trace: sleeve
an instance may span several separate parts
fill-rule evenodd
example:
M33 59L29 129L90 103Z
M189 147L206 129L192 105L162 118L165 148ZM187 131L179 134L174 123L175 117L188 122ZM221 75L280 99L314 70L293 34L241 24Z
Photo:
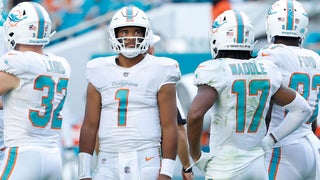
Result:
M218 92L219 93L223 89L228 77L227 73L227 69L224 66L224 62L217 59L218 60L210 60L200 64L197 68L194 74L194 82L193 82L195 86L203 85L207 85L211 87L214 87Z
M11 74L15 76L19 76L23 74L23 73L27 71L28 67L28 65L24 59L19 59L17 55L12 53L8 53L1 57L0 62L0 71L7 72L5 73Z
M99 81L95 78L100 77L96 75L99 73L100 73L99 68L100 66L101 68L100 62L104 60L101 58L95 58L97 59L93 59L87 62L85 77L86 77L87 81L91 83L95 86L97 86L98 82L96 81Z
M171 64L170 64L168 72L165 80L165 84L171 83L175 83L181 79L181 72L179 66L179 64L175 61Z
M89 83L92 77L93 62L93 60L89 60L91 61L87 62L85 74L85 78L86 78Z

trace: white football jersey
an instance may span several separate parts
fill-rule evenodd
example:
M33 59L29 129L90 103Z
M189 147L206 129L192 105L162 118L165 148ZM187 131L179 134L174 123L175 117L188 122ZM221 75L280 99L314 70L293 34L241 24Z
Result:
M130 68L119 67L115 62L116 56L99 58L94 59L88 62L86 76L89 82L93 84L100 93L102 102L100 122L98 135L100 143L100 151L106 152L124 152L144 149L151 147L159 147L161 139L161 129L159 115L159 108L157 102L157 95L162 85L171 83L175 83L179 80L181 75L178 63L174 60L167 58L163 58L157 57L147 54L141 62Z
M320 58L318 54L310 50L301 47L287 46L280 44L273 44L269 46L260 50L258 55L265 60L270 61L277 65L281 73L283 82L281 83L285 86L287 86L295 90L301 94L309 103L313 110L313 114L307 122L301 126L288 136L283 139L276 144L288 143L291 139L295 141L298 138L302 137L311 132L311 123L317 118L318 112L318 104L320 81ZM269 131L271 131L275 128L281 123L284 118L286 113L284 108L277 105L273 105L270 127Z
M29 51L23 52L11 50L0 59L0 71L15 75L20 81L19 86L15 89L10 91L3 95L4 111L4 138L6 146L13 147L24 145L31 145L56 146L60 133L62 121L62 116L60 112L62 110L67 92L67 87L71 71L69 64L65 59L51 54L43 55Z
M268 109L271 96L278 90L281 84L281 77L276 66L273 63L261 61L254 59L247 60L227 59L220 58L222 59L211 60L201 63L197 68L195 72L194 83L196 86L201 85L207 85L215 88L219 94L216 102L212 107L210 141L210 149L216 149L221 146L228 145L235 146L241 149L249 150L260 146L261 141L266 133L265 117Z

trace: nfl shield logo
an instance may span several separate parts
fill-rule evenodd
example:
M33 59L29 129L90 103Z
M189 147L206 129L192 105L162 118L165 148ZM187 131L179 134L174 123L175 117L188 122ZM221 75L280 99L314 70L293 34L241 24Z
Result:
M126 174L130 173L130 167L128 166L127 165L124 169L124 173L126 173Z

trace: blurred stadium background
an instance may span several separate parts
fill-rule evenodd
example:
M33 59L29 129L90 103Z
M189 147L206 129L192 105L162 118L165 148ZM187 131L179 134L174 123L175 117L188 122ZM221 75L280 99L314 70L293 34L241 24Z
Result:
M63 137L62 142L64 165L64 170L63 179L68 180L77 179L77 159L79 130L84 113L86 84L85 73L86 62L95 57L114 54L110 47L108 34L106 28L115 10L125 5L132 4L146 11L150 18L154 33L161 36L161 40L156 46L156 55L172 57L179 62L183 78L177 87L186 114L196 89L192 84L192 73L200 62L211 58L210 54L208 33L213 17L213 13L219 11L217 3L220 0L131 0L32 0L43 4L49 11L54 24L54 28L57 32L53 35L51 43L46 47L46 51L51 52L64 57L69 61L72 69L72 73L69 86L69 92L64 110ZM267 43L265 33L265 15L269 7L275 0L229 0L229 4L232 8L244 11L252 19L256 29L256 38L258 41L253 53L255 53ZM309 32L303 46L312 49L320 53L320 0L300 0L304 5L310 17ZM206 119L202 142L202 147L204 151L208 151L208 137L209 123ZM181 166L178 160L176 171L174 175L174 179L181 179ZM194 167L195 179L204 179L203 174L196 168ZM19 0L4 1L6 8L5 13L11 8L11 3L17 3Z

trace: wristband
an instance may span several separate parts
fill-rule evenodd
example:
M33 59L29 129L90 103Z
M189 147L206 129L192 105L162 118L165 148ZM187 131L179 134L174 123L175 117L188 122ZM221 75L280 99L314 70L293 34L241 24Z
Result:
M90 173L91 166L90 168L91 164L92 155L89 154L84 152L80 152L79 155L79 160L78 164L79 162L78 173L78 179L91 178L91 171Z
M166 175L170 177L171 179L172 177L174 172L175 164L175 160L165 158L163 159L162 159L161 163L161 167L160 174Z
M275 143L279 142L277 140L271 132L270 134L269 134L274 141L274 143Z
M192 173L192 167L185 169L183 167L183 172L186 173Z

